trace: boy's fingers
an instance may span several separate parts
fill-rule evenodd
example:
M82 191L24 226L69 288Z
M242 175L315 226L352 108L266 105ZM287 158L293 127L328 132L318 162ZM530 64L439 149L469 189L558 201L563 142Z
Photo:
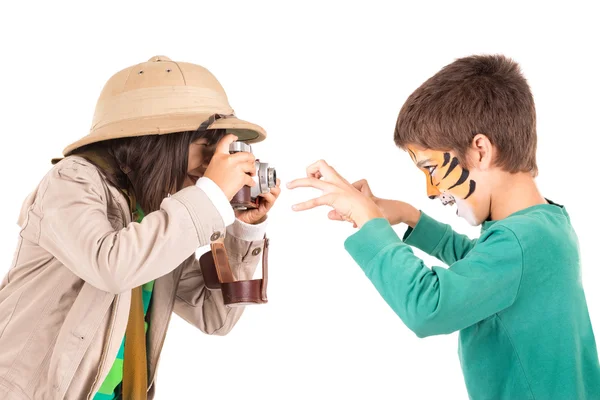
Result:
M321 179L322 175L321 171L320 173L319 166L327 163L323 160L320 160L312 164L307 167L306 172L308 177L313 177L317 179Z
M310 177L318 179L321 179L323 176L320 171L312 172L308 172L307 170L307 176Z
M364 179L362 179L354 183L353 184L353 185L355 188L363 193L369 194L371 193L370 188L367 181Z
M328 167L331 168L326 162L325 160L320 160L307 167L306 173L307 171L307 176L312 177L314 177L318 179L321 177L327 177L325 173L330 172L330 168L329 170Z
M292 189L300 187L310 187L318 189L323 191L332 187L331 183L326 182L315 178L302 178L291 181L287 184L287 188Z
M337 171L323 160L319 160L307 168L307 176L312 177L319 179L322 177L332 182L341 183L348 183Z
M307 176L312 178L319 179L323 178L323 176L321 172L315 166L315 164L313 164L307 168L306 172Z
M295 211L303 211L315 208L320 206L332 204L332 199L333 201L332 195L326 195L318 198L315 198L302 203L297 204L291 207Z
M229 135L224 136L218 143L215 149L215 153L229 154L229 148L230 144L238 140L238 137L232 134L227 134Z
M343 219L341 215L335 210L331 210L328 214L328 218L332 220L343 221Z

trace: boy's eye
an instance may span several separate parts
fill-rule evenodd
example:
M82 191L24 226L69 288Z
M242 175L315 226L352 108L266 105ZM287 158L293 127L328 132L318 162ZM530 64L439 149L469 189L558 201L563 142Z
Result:
M428 171L431 176L433 173L437 167L438 166L425 166L424 168Z

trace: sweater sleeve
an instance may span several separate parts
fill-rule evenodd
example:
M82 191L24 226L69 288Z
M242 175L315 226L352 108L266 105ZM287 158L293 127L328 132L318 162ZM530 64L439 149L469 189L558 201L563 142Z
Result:
M475 244L478 239L470 239L468 236L455 232L449 225L441 223L422 212L417 224L414 229L409 227L406 232L403 239L405 243L415 247L449 265L465 257Z
M487 230L464 258L453 263L450 268L434 267L430 269L415 255L407 244L403 243L385 219L374 219L366 224L356 233L348 238L345 243L346 249L363 270L384 299L407 326L419 337L450 333L470 326L510 306L515 300L519 287L522 270L522 251L518 240L510 229L497 225Z

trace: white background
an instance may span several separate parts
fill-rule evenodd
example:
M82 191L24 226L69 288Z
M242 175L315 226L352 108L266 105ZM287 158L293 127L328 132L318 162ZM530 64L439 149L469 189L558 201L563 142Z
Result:
M323 157L350 180L368 178L377 196L404 200L475 238L479 230L456 218L454 211L426 198L424 174L415 169L408 155L394 147L392 136L397 113L407 96L431 75L456 58L476 53L504 53L518 61L531 85L537 105L540 173L538 183L545 197L566 205L581 241L583 280L596 337L600 339L600 308L597 205L599 128L598 19L589 2L527 4L523 2L380 2L230 2L178 2L2 2L0 9L0 122L3 153L0 162L2 190L1 208L0 275L9 269L18 233L16 221L21 202L50 167L49 161L67 145L87 133L97 97L106 80L116 71L158 55L204 65L220 79L238 116L262 124L270 135L267 141L253 147L258 157L275 165L284 182L303 175L305 166ZM316 193L285 190L270 217L271 261L269 304L249 308L234 330L227 337L208 337L174 316L164 347L158 378L158 398L285 399L365 398L458 399L467 397L457 356L457 334L419 339L402 324L343 249L343 240L354 231L343 223L326 221L326 209L293 215L289 206Z

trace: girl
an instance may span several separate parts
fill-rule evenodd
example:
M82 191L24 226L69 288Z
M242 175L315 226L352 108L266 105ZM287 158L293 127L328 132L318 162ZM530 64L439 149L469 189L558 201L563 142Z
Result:
M194 251L217 240L224 240L236 279L251 279L263 248L266 215L280 193L279 184L261 198L260 208L235 214L228 201L245 185L254 186L255 160L251 153L229 154L229 145L237 139L251 143L263 140L267 134L261 127L235 118L224 91L214 76L202 67L159 56L116 73L106 84L98 101L90 134L64 150L65 158L58 161L24 203L19 221L22 230L12 266L0 285L0 399L153 399L156 368L172 311L208 334L224 335L232 329L240 317L244 307L227 308L219 291L207 291Z

